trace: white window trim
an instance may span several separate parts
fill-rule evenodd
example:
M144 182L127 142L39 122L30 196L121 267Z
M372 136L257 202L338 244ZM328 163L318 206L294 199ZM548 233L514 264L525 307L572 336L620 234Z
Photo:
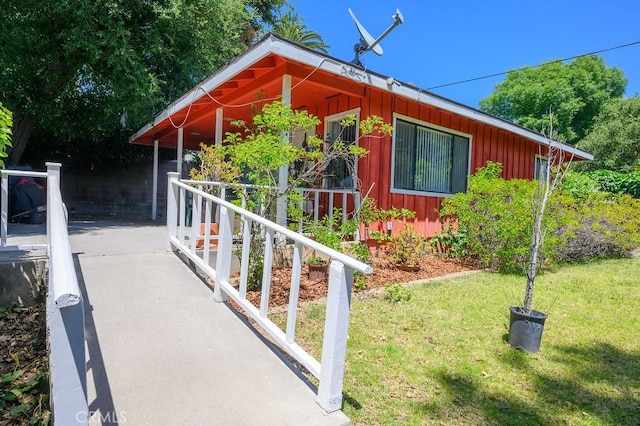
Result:
M536 173L536 163L537 165L539 159L543 161L546 161L547 167L547 175L549 172L549 166L548 157L540 154L536 154L535 156L534 163L534 173L533 180L538 180L538 177Z
M393 113L393 127L396 128L398 119L431 129L467 138L469 141L469 152L467 170L467 177L471 171L473 135L440 126L414 118L397 113ZM390 184L390 193L399 194L433 197L446 198L454 196L456 194L447 194L443 193L419 191L415 190L399 189L395 188L395 155L396 133L393 132L391 151ZM467 180L467 189L468 187L468 178Z
M361 108L357 107L349 110L330 115L324 117L324 129L323 142L329 136L328 134L329 122L337 121L341 120L345 118L349 115L356 115L355 130L355 139L354 144L359 147L359 139L360 135L359 132L360 114ZM356 174L353 179L353 189L357 189L358 175L358 156L354 156L354 169ZM323 188L327 186L326 183L326 178L323 178Z

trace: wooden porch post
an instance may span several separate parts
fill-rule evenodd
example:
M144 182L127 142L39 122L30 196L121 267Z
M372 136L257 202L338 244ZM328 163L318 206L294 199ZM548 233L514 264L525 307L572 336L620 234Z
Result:
M180 179L182 179L183 152L184 127L179 127L181 128L178 128L177 151L176 156L177 154L177 170L179 178Z
M216 145L222 143L223 135L223 109L221 108L217 108L216 111L215 134L215 138L214 140Z
M279 225L286 226L287 218L287 201L284 197L277 199L277 214L276 221ZM286 106L287 105L291 105L291 97L292 75L284 74L282 82L282 98ZM280 192L282 193L285 191L288 184L289 170L289 165L280 168L279 173ZM283 140L289 141L290 134L282 134Z
M152 212L151 216L152 220L157 220L157 210L158 188L158 159L159 141L156 139L154 142L153 160L152 194Z

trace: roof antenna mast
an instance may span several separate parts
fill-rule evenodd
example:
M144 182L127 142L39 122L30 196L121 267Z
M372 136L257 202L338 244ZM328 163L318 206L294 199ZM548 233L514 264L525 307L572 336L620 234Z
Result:
M354 45L354 49L355 57L352 63L362 67L363 65L360 58L364 53L371 50L375 53L380 56L383 54L383 50L379 42L385 37L397 26L403 23L404 19L399 9L396 9L396 13L392 17L394 21L380 36L374 39L364 27L357 19L349 7L349 12L354 23L355 24L360 35L360 41Z

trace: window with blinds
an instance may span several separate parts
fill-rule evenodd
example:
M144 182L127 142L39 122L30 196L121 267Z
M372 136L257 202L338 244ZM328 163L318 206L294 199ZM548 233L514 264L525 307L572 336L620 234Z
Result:
M393 188L399 190L405 190L444 194L452 194L466 191L469 160L470 143L469 138L439 130L433 129L403 120L397 119L394 130L395 136L394 155Z
M325 187L331 189L350 188L354 188L355 184L355 168L356 160L354 155L349 154L347 158L338 158L331 160L325 171ZM342 126L342 120L346 117L346 112L332 117L326 117L326 128L325 143L328 148L338 139L348 146L354 144L357 139L357 122L346 126Z

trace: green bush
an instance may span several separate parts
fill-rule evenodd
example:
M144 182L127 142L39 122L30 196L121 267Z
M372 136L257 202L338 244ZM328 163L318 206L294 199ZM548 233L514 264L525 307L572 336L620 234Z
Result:
M522 271L521 265L528 253L531 236L531 225L533 221L533 199L537 186L535 181L517 179L507 180L500 178L502 167L501 163L488 162L486 167L480 168L470 178L467 192L458 194L443 201L440 214L443 220L450 218L457 219L458 227L465 236L469 254L483 267L504 272ZM542 258L546 257L544 251ZM547 218L552 217L550 213Z
M628 194L637 199L640 199L640 172L628 173L622 173L609 170L598 170L588 174L588 176L598 183L599 186L602 191L610 192L616 194Z
M567 172L564 177L563 181L561 184L560 189L564 191L568 191L571 195L578 199L582 199L583 200L587 198L592 194L601 190L601 187L597 181L592 178L587 174L578 172Z
M560 242L554 251L554 256L557 261L564 262L580 262L597 258L609 258L625 256L640 245L640 201L626 194L613 194L601 192L592 193L584 200L577 199L570 194L565 192L559 195L555 201L555 210L563 216L562 225L555 231L559 238Z
M501 164L490 162L470 177L468 191L447 199L443 203L440 214L443 221L457 222L458 232L465 236L468 253L482 266L502 272L521 272L530 248L533 217L533 201L537 185L535 181L513 179L509 180L500 179ZM547 213L544 218L545 240L541 254L543 265L547 266L551 263L585 261L591 259L623 256L640 245L640 202L628 195L610 194L598 191L590 177L576 173L568 173L562 187L552 195Z

